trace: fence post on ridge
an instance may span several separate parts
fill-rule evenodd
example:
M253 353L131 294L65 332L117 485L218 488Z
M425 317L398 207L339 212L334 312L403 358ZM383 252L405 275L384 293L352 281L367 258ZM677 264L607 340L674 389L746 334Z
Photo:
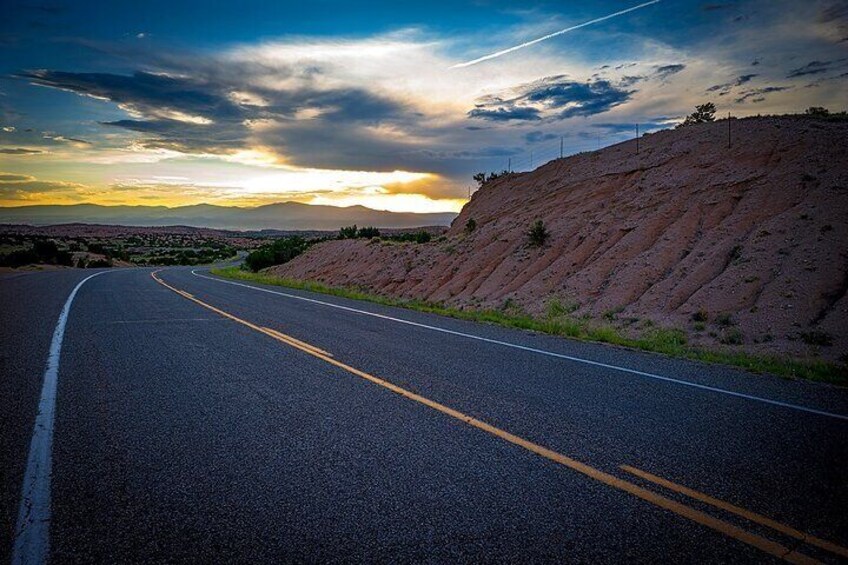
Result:
M639 125L637 122L636 127L636 153L639 154Z
M728 148L731 148L731 114L732 113L728 112L728 139L727 143Z

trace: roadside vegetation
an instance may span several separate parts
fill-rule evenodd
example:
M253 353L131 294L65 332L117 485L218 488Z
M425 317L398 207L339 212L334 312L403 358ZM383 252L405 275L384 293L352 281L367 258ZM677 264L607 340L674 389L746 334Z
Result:
M237 244L236 240L189 234L154 233L150 232L107 236L47 235L23 231L30 228L17 228L13 226L0 233L0 266L17 268L29 265L57 265L81 268L96 268L136 265L199 265L215 263L234 257L238 250L250 245L255 245L254 241L241 238Z
M287 236L272 240L249 253L244 262L244 267L255 273L266 268L287 263L304 252L313 245L333 238L328 236L307 238L299 236ZM353 225L340 228L339 232L335 239L343 240L348 239L362 239L419 244L431 241L432 237L428 231L424 230L382 234L378 228L369 226L359 227Z
M395 233L382 233L378 228L370 226L360 227L353 225L340 228L337 239L372 239L377 238L387 241L403 242L426 243L432 239L431 233L425 230L411 231L406 231Z
M447 316L459 319L489 323L586 341L604 343L683 358L738 367L756 373L769 373L789 378L797 378L843 385L848 385L848 367L820 361L798 361L773 356L753 355L741 352L701 349L688 344L685 333L680 329L656 327L648 321L642 322L639 337L629 337L610 324L575 315L576 305L565 304L556 300L549 300L545 316L531 316L507 300L501 309L459 309L442 304L418 300L404 300L374 294L361 289L329 286L318 282L288 279L261 273L254 273L235 267L212 269L213 274L228 278L304 290Z
M298 236L291 236L277 239L270 243L264 245L249 254L246 258L244 264L250 270L255 272L268 267L285 263L303 253L307 248L319 240L308 240Z
M62 249L53 241L49 239L35 239L31 241L24 241L11 238L3 238L0 242L0 267L10 267L15 268L31 264L46 264L68 266L73 266L74 260L72 255L67 248Z

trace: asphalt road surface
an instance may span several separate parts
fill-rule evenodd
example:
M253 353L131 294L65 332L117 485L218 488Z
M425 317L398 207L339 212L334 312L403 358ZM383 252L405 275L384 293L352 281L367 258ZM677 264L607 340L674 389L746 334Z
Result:
M747 374L740 371L281 288L222 281L202 270L162 269L114 269L79 283L94 272L72 270L0 276L0 556L3 560L67 562L382 562L386 561L641 562L848 562L848 391L842 388ZM75 287L58 354L48 363L61 313ZM51 365L56 388L53 419L49 417Z

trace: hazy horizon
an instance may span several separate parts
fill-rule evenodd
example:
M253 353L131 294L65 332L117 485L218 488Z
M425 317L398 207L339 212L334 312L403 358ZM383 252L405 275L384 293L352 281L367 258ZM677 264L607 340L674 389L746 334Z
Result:
M417 211L397 212L390 210L369 207L362 204L335 205L331 204L316 204L287 200L251 205L225 204L219 204L201 201L196 203L171 205L163 204L101 204L93 202L82 202L61 204L41 203L24 203L4 204L0 208L48 207L65 207L94 206L106 208L128 207L139 208L165 208L170 209L206 206L231 209L239 209L246 210L279 205L291 204L307 206L325 207L343 209L359 207L378 212L383 212L417 214L431 214L440 212L429 212Z

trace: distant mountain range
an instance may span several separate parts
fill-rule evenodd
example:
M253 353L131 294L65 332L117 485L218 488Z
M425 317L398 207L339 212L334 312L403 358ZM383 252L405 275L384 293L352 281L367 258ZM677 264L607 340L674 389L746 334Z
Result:
M283 202L251 208L228 207L205 204L169 208L162 206L106 206L91 204L65 205L42 205L0 208L0 223L43 225L71 223L84 223L137 226L162 226L179 225L236 230L256 230L267 229L290 230L335 230L346 225L373 226L383 228L408 228L426 226L448 226L458 214L452 213L432 213L422 214L379 211L361 206L342 207L311 205L292 202Z

